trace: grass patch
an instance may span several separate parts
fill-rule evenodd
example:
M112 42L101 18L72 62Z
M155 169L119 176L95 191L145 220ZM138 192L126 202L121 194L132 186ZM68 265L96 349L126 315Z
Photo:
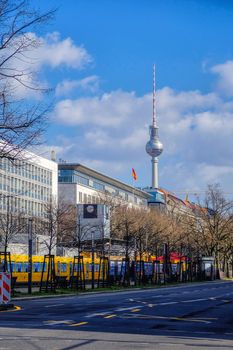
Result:
M153 284L140 285L120 286L114 286L94 288L95 289L88 288L84 290L77 290L68 288L66 289L61 289L63 288L56 289L56 292L52 292L48 291L49 292L41 291L43 292L37 291L32 291L32 294L28 294L26 289L25 287L25 292L23 291L15 291L13 298L18 297L22 298L27 297L36 297L36 296L40 297L45 296L43 297L49 296L68 295L66 296L73 295L78 295L88 293L95 293L125 291L133 290L138 289L152 289L167 288L182 285L186 285L194 283L199 283L202 281L194 281L192 282L169 282L171 283L153 285Z

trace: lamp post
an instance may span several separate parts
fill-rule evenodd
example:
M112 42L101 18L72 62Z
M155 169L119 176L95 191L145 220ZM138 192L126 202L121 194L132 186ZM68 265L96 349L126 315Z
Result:
M32 218L29 218L28 221L28 294L31 294L32 292Z
M92 281L91 286L92 284L92 288L93 290L95 286L94 273L94 233L92 229L91 234L91 250L92 260L91 264L92 276Z

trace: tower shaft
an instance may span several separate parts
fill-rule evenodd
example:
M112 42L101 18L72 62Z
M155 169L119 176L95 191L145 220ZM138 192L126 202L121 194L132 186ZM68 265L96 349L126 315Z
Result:
M152 188L158 188L158 158L156 157L152 157L151 161L152 163Z

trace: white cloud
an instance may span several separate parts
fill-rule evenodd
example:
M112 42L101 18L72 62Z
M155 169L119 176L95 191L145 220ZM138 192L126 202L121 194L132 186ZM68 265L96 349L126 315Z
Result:
M88 63L92 62L92 58L83 46L78 46L74 44L73 40L69 37L62 40L60 38L60 34L56 32L47 34L45 38L40 37L39 39L41 43L37 50L33 50L32 55L33 58L37 59L37 64L41 66L42 65L46 64L54 68L59 66L64 65L70 68L83 69ZM33 33L30 34L33 35L36 39L36 35Z
M106 93L99 97L91 97L81 98L73 100L69 99L62 100L58 102L53 113L54 120L61 123L72 126L91 123L93 125L99 125L103 126L116 127L128 121L132 122L133 114L137 119L140 112L145 112L145 103L146 97L141 98L137 98L133 92L129 93L118 90L111 93Z
M99 80L97 76L93 75L94 76L89 76L80 80L65 80L58 84L55 92L57 96L64 96L68 95L74 90L81 90L93 93L97 91L99 86Z
M221 90L226 94L230 96L232 96L233 94L233 60L232 60L225 62L226 63L216 65L211 68L211 72L217 74L218 78L217 84L217 88Z
M17 98L21 98L25 97L30 98L41 98L41 91L38 89L47 89L49 85L46 80L42 81L38 78L42 68L46 66L53 69L63 66L68 68L80 70L84 68L92 62L92 58L85 48L77 45L69 37L61 40L59 33L55 32L46 35L45 37L39 37L34 33L27 33L22 37L22 41L28 40L31 44L28 48L21 52L14 54L11 60L4 65L5 73L12 73L12 70L18 74L19 74L19 82L13 79L9 79L8 84L11 84L11 90ZM93 76L94 77L88 77L80 82L80 87L85 88L97 86L97 78ZM5 50L3 54L2 61L11 54L14 47L10 47Z
M207 183L224 181L226 186L231 186L231 180L233 168L233 104L220 98L215 92L206 94L196 91L176 92L170 88L166 87L158 91L157 98L158 103L157 108L160 138L164 146L164 151L160 158L160 185L172 189L186 188L191 189L205 188ZM72 100L68 99L59 102L53 113L53 119L65 127L77 128L77 137L72 137L70 141L74 144L67 154L67 159L78 160L97 168L101 171L113 176L117 175L121 180L129 176L128 171L132 166L136 167L139 178L139 185L150 185L150 160L145 151L145 142L149 139L147 125L151 122L152 106L152 95L148 94L138 97L134 92L112 91L101 96L89 97Z

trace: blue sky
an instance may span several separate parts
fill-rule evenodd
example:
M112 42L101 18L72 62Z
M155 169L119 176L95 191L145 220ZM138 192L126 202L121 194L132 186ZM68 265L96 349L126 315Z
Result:
M117 0L68 0L48 0L40 2L40 9L58 8L55 18L42 32L33 34L40 37L43 45L36 54L37 59L42 61L38 65L40 81L55 89L49 97L54 103L50 116L50 124L45 137L46 143L41 150L42 154L52 148L56 149L59 158L75 162L80 162L131 184L131 167L135 168L139 179L137 185L142 186L150 185L151 179L150 159L145 151L145 144L148 138L148 126L151 120L152 100L152 64L156 63L157 75L157 108L161 140L164 145L164 152L160 158L159 167L160 185L172 191L201 191L210 183L220 183L226 192L232 193L233 157L233 105L232 101L233 91L233 5L232 1L216 0Z

